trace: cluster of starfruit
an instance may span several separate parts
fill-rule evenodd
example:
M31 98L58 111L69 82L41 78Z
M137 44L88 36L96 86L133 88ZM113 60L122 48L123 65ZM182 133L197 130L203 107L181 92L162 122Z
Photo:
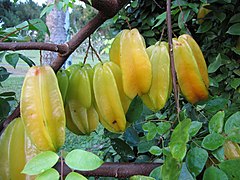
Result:
M93 74L94 72L92 68L89 64L73 64L66 70L61 70L57 73L57 77L60 89L64 103L66 119L66 125L69 130L76 134L81 135L89 134L97 128L99 121L99 117L94 105L95 100L93 90Z
M7 179L17 180L34 179L34 176L29 176L21 173L26 163L36 155L40 152L39 151L32 143L25 130L24 125L21 119L22 118L17 118L10 123L3 133L0 138L0 179L3 180L9 180Z

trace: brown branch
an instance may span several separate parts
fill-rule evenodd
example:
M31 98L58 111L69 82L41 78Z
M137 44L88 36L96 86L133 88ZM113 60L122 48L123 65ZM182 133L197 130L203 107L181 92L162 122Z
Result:
M111 163L107 162L109 163L105 163L97 169L96 170L88 171L75 171L85 176L105 177L125 178L132 177L130 176L137 175L143 175L148 176L153 169L160 166L162 164L158 163ZM66 175L73 171L65 164L64 165L63 176L68 176ZM60 172L61 165L60 162L55 166L55 170L56 169Z
M167 22L168 36L169 50L171 66L171 71L173 83L174 96L176 105L177 113L179 117L180 108L178 94L177 82L176 78L176 74L174 60L173 47L172 36L172 32L171 15L171 0L167 0Z
M45 50L49 51L58 52L62 54L66 53L68 50L68 46L65 44L59 44L61 45L51 43L37 42L0 42L0 51L9 50L13 51L20 50Z

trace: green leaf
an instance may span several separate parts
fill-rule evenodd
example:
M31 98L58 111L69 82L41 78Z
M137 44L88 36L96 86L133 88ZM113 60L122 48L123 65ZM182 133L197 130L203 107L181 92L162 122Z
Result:
M222 57L220 53L217 55L217 56L215 61L208 66L208 73L212 73L216 72L219 68L220 67L223 65L222 61Z
M138 145L138 153L143 153L148 152L151 147L155 145L155 142L153 141L140 141Z
M7 72L7 69L3 67L0 67L0 82L2 82L6 80L9 76L11 73Z
M155 168L151 171L151 172L149 176L154 178L156 180L162 180L162 176L161 178L162 174L161 176L162 166L160 166Z
M221 135L217 133L213 133L211 134L210 134L204 137L204 138L202 142L202 147L204 147L206 149L211 150L215 150L224 144L224 142L225 138Z
M128 122L132 123L138 120L140 117L143 111L143 103L140 97L136 96L132 101L126 114L126 118Z
M238 55L240 55L240 49L236 48L237 47L232 47L231 50Z
M230 18L229 23L235 23L240 22L240 13L236 13L238 14L235 14Z
M71 168L75 170L86 171L97 169L99 167L103 164L103 162L99 157L94 154L93 153L78 149L76 149L68 153L65 159L66 164Z
M48 5L44 8L40 14L40 18L41 18L46 14L50 13L52 10L54 6L54 4L50 4Z
M0 96L4 97L9 96L15 96L15 94L17 93L13 92L9 91L11 92L6 92L0 93Z
M66 180L87 180L87 178L82 175L75 172L70 172L72 173L69 173L65 179Z
M131 176L130 179L131 180L156 180L153 178L148 176L138 175L133 175L135 176Z
M138 4L138 2L139 1L135 0L131 2L131 7L136 8Z
M196 135L201 128L202 127L202 123L197 121L192 121L189 129L189 135L192 137Z
M240 35L240 30L239 32L240 27L240 23L235 23L237 24L232 24L234 25L230 26L227 32L228 34L235 35Z
M194 179L188 169L185 162L184 164L183 162L181 172L178 180L194 180Z
M128 127L124 134L124 138L129 145L133 146L137 146L140 140L140 139L137 132L133 127L134 126L130 126L129 129Z
M230 180L239 180L240 178L240 173L239 169L240 165L240 159L236 159L232 160L228 160L223 162L219 164L220 169L226 173L229 179Z
M2 60L6 53L6 51L2 52L0 52L0 62L2 62Z
M51 168L47 170L37 176L35 180L59 180L60 175L59 174L57 170L52 168Z
M175 158L179 161L182 161L186 154L187 148L187 146L186 145L189 139L189 129L191 124L191 120L190 119L186 119L180 122L179 123L173 131L169 145L171 153L172 153L173 158Z
M111 139L111 142L112 146L117 153L126 161L134 159L135 157L134 153L130 146L122 140L118 138L113 138L115 139Z
M57 162L59 158L57 154L51 151L45 151L32 158L25 166L22 172L22 173L30 175L37 175L49 169L54 166Z
M160 26L166 19L166 12L163 13L156 17L156 22L157 22L153 27L153 28L156 27Z
M36 64L29 58L22 54L19 54L19 57L25 62L29 65L29 67L35 66Z
M201 148L196 147L191 149L190 149L188 153L187 152L186 163L189 170L195 177L201 173L207 161L208 157L208 152L205 150Z
M235 129L240 128L240 111L239 111L235 113L228 118L225 124L224 128L224 132L227 134L231 133L231 131Z
M154 37L155 35L155 33L151 30L147 30L149 31L144 31L142 35L145 37Z
M160 135L162 135L166 133L170 130L171 126L171 123L169 122L159 122L161 123L157 123L157 133Z
M210 119L208 127L209 127L209 132L212 133L222 133L224 123L224 119L225 115L224 111L220 111L218 112Z
M234 129L230 132L229 133L227 136L227 140L230 140L237 143L240 143L240 128L236 128Z
M32 30L41 31L39 32L48 33L46 34L50 35L49 29L48 28L44 22L45 21L43 21L40 19L33 19L28 21L29 25L29 29Z
M231 87L235 89L236 90L240 85L240 78L233 78L230 83Z
M210 100L206 103L205 110L210 113L213 114L214 114L219 111L225 109L228 103L228 99L220 98L217 98Z
M213 166L212 166L208 168L207 168L204 173L203 178L203 180L228 180L228 178L226 174L221 170Z
M178 18L178 25L180 29L183 29L185 26L185 24L187 21L191 11L190 9L186 9L188 10L184 10L179 13Z
M212 21L208 20L205 20L199 27L196 33L204 33L208 31L212 28Z
M146 136L147 140L151 140L154 139L157 133L157 127L154 123L150 122L146 122L148 123L143 124L142 129L143 127L143 130L148 132Z
M19 57L18 53L10 53L12 54L7 54L5 57L5 59L9 64L15 68L16 68L17 62L18 64Z
M162 154L162 149L160 147L156 146L152 146L149 151L150 153L156 156L158 156Z
M223 162L225 159L224 151L224 147L223 146L219 148L213 151L212 150L212 154L219 162Z
M11 107L9 103L6 99L0 98L0 117L2 118L6 118L8 115L11 109Z
M167 155L164 163L162 167L162 179L165 180L178 180L181 170L181 163L179 162L169 154L170 155Z

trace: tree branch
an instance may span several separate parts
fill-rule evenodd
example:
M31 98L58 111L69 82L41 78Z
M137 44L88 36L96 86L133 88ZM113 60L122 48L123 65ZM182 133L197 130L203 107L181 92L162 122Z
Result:
M137 175L143 175L148 176L154 168L158 167L162 164L158 163L111 163L107 162L109 163L105 163L97 169L96 170L88 171L75 171L85 176L105 177L125 178L132 177L130 176ZM73 171L65 164L64 163L63 176L68 176L66 175ZM60 173L61 167L61 166L60 162L55 166L55 170L56 168Z
M49 51L58 52L62 54L66 53L68 50L68 46L65 44L55 44L51 43L37 42L0 42L0 51L9 50L13 51L20 50L45 50Z

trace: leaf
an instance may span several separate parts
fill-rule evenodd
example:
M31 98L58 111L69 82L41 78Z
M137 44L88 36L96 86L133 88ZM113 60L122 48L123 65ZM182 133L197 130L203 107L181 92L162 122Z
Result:
M190 9L186 9L188 10L184 10L179 13L178 20L178 25L180 29L183 29L185 26L185 24L187 21L191 11Z
M190 149L187 155L186 159L186 163L189 170L194 176L195 177L201 173L207 161L208 157L208 152L205 150L201 148L196 147L191 149Z
M93 153L78 149L75 149L68 153L65 159L66 164L71 168L75 170L86 171L88 171L96 169L102 165L103 163L103 162L99 157L94 154Z
M223 65L222 60L222 58L220 52L217 56L215 61L208 66L208 73L212 73L216 72L219 68L220 67Z
M227 32L228 34L235 35L240 35L240 30L239 32L240 27L240 23L235 23L237 24L232 24L234 25L230 26Z
M235 113L228 118L225 124L224 128L224 132L227 134L231 133L231 131L235 129L240 128L240 111L239 111Z
M230 180L236 180L240 179L240 173L239 169L240 165L240 159L236 159L232 160L228 160L223 162L219 164L220 169L226 173L229 179Z
M37 176L35 180L59 180L60 175L59 174L57 170L52 168L51 168L47 170Z
M154 168L151 172L149 176L154 178L156 180L162 180L161 174L162 168L162 166L161 166Z
M126 118L128 122L132 123L138 120L140 117L143 111L143 103L140 97L136 96L132 101L126 114Z
M240 85L240 78L233 78L230 83L231 87L235 89L236 90Z
M65 179L66 180L87 180L87 178L80 174L75 172L70 172L72 173L69 173Z
M206 103L205 110L210 113L214 114L219 111L222 110L224 110L225 109L227 104L228 104L228 99L220 98L217 98L210 100Z
M156 180L153 178L148 176L138 175L133 175L135 176L131 176L130 179L131 180Z
M212 21L208 20L205 20L199 27L196 33L204 33L208 31L212 28Z
M219 162L223 162L225 159L224 150L223 146L219 148L213 151L212 150L212 154Z
M19 57L18 53L10 53L12 54L7 54L5 57L5 59L9 64L15 68L16 68L17 62L18 64Z
M46 14L50 13L52 10L54 6L54 4L50 4L48 5L42 10L40 14L40 18L41 18Z
M183 162L181 172L178 180L194 180L194 179L188 169L185 162L184 164Z
M32 158L25 166L22 172L22 173L30 175L37 175L49 169L54 166L57 162L59 158L57 154L51 151L45 151Z
M3 67L0 67L0 82L2 82L6 80L9 76L11 73L7 72L7 69Z
M132 127L127 128L127 129L124 134L124 138L128 144L132 145L133 146L137 146L140 140L140 139L136 130L131 126Z
M6 51L2 52L0 52L0 62L2 62L2 60L6 53Z
M211 150L215 150L224 144L224 142L225 138L221 135L217 133L213 133L211 134L210 134L204 137L204 138L202 142L202 147L204 147L206 149Z
M35 66L36 64L29 58L22 54L19 54L19 57L25 62L29 65L29 67Z
M170 130L171 126L171 123L169 122L159 122L161 123L157 123L157 133L160 135L162 135L166 133Z
M156 146L152 146L149 151L150 153L156 156L158 156L162 154L162 149L160 147Z
M41 31L39 32L48 33L46 34L50 35L49 29L48 28L44 22L45 21L43 21L40 19L33 19L28 21L29 25L29 29L32 30Z
M155 145L155 142L153 141L140 141L140 143L138 145L138 153L143 153L148 152L151 147Z
M153 26L154 27L152 28L157 27L163 23L166 19L166 12L163 13L156 17L156 19L157 23Z
M146 122L148 123L143 124L142 129L143 127L143 130L148 132L146 136L147 140L151 140L154 139L157 133L157 127L154 123L150 122Z
M0 98L0 117L2 118L6 118L8 115L11 109L11 107L9 103L6 99Z
M111 142L112 146L117 153L126 161L134 159L135 157L134 153L130 146L127 144L122 140L118 138L113 138L115 139L111 139Z
M208 125L209 129L209 132L212 133L222 133L224 123L224 119L225 115L224 111L220 111L216 113L210 120Z
M227 136L227 140L230 140L237 143L240 143L240 128L236 128L232 130Z
M203 178L203 180L228 180L228 178L226 174L221 170L220 169L213 166L212 166L208 168L207 168L204 173Z
M6 92L0 93L0 96L3 96L1 97L6 96L15 96L16 93L14 92L9 91L11 92Z
M240 13L236 13L238 14L235 14L230 18L229 23L235 23L240 22Z
M171 154L167 155L163 165L162 166L162 179L165 180L178 180L181 170L181 165L176 159L171 156Z
M155 33L151 30L147 30L149 31L145 31L141 34L145 37L154 37L155 35Z
M201 128L202 127L202 123L197 121L192 121L189 129L189 135L192 137L196 135Z
M178 124L173 131L169 145L171 153L172 153L173 158L175 158L179 161L182 161L186 154L187 149L186 145L189 139L189 129L191 124L191 120L189 119L185 119Z

